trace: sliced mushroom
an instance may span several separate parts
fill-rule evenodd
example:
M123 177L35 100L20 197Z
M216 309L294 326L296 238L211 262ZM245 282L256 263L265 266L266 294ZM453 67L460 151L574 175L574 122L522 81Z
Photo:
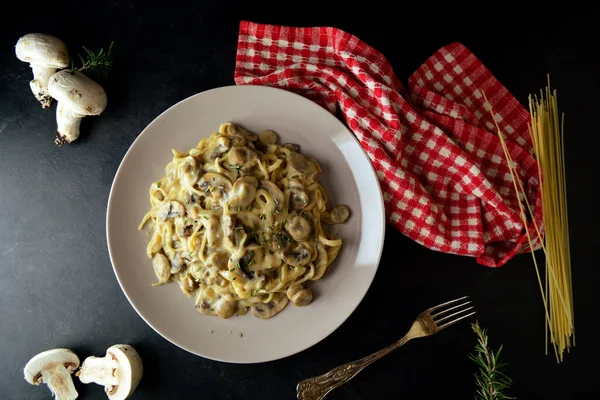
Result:
M282 147L290 151L295 152L299 152L300 148L300 146L296 144L290 143L286 144Z
M288 155L287 160L289 169L292 176L300 174L306 176L310 180L315 180L317 176L320 172L317 163L313 160L309 159L305 157L299 153L293 151Z
M272 130L266 130L259 133L259 140L262 144L266 145L275 144L277 141L277 134Z
M262 185L272 196L275 203L275 209L281 211L283 208L283 204L284 198L283 193L279 187L273 182L268 180L262 180Z
M176 201L172 201L168 202L164 202L159 208L157 213L157 217L164 220L170 218L183 217L185 214L185 207L180 203Z
M170 263L168 259L165 255L161 253L157 253L153 259L153 265L154 271L159 281L159 283L163 284L169 281L171 274L171 267Z
M207 161L213 161L231 148L231 140L224 136L219 136L213 140L208 144L212 149L208 152L209 156Z
M280 253L286 252L290 246L292 240L287 232L280 230L272 234L273 247Z
M323 219L325 223L332 224L340 224L344 223L348 219L350 215L350 211L348 206L344 205L337 205L330 211L329 215L325 214Z
M225 319L230 318L234 313L236 309L236 303L232 301L229 301L223 298L221 298L216 304L215 308L218 316Z
M220 174L211 172L203 175L198 182L198 186L203 192L210 193L213 199L228 199L232 188L231 180Z
M230 150L228 154L226 163L228 164L230 168L237 169L247 170L256 164L258 157L257 153L247 147L235 147Z
M310 199L309 196L301 182L297 179L291 179L289 188L290 192L290 203L294 209L299 210L304 209L308 204Z
M294 267L302 267L309 263L311 259L312 252L310 247L305 243L296 243L287 250L283 253L286 263Z
M215 266L217 269L221 270L225 270L228 268L229 258L230 258L228 254L223 252L216 252L211 255L209 259L208 259L211 265Z
M302 289L295 293L291 300L295 306L299 307L306 306L311 303L313 299L313 295L311 291L307 289Z
M289 301L286 296L280 296L277 300L273 300L267 303L257 303L252 306L253 315L261 319L268 319L274 316L286 307Z
M46 384L57 400L73 400L77 398L78 394L74 386L71 375L80 365L79 357L69 349L58 348L42 352L31 359L24 368L24 377L27 382L34 385Z
M199 171L198 164L195 158L188 156L179 166L179 173L181 177L182 181L185 184L189 186L193 186L198 179L199 175Z
M308 238L312 230L312 224L310 220L303 217L295 211L294 211L289 214L285 224L285 229L291 236L294 240L299 241L306 241Z
M254 199L256 194L256 190L258 183L257 179L253 176L247 176L237 179L233 185L232 198L230 201L230 206L236 209L237 207L246 208L252 203Z
M173 255L174 256L169 258L170 264L171 264L170 273L173 274L179 273L182 269L185 264L183 259L182 258L178 252Z
M286 291L286 296L291 300L296 293L303 289L304 289L304 287L302 283L297 283L289 286Z
M130 396L135 390L141 379L143 372L143 366L141 358L138 353L132 346L123 344L114 345L107 349L105 357L89 357L85 359L80 370L76 374L82 383L87 384L93 382L105 387L105 392L110 400L123 400Z

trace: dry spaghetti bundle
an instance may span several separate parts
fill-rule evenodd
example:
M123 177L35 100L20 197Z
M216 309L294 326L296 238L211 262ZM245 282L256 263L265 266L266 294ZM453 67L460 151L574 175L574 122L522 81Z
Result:
M574 315L568 223L564 153L564 114L559 116L556 90L551 91L548 77L548 86L539 96L529 96L529 105L531 120L529 126L529 131L533 145L533 154L538 163L539 176L542 200L543 220L542 226L538 226L535 219L531 219L534 230L530 230L527 215L533 215L522 184L515 169L516 165L513 161L506 144L504 136L497 123L498 134L510 171L515 191L519 197L525 199L525 205L519 202L519 209L529 243L544 305L546 324L546 354L548 349L548 334L558 362L562 362L565 350L569 351L574 342ZM533 255L534 243L536 239L541 245L546 261L543 283L536 259ZM493 113L488 101L489 110Z

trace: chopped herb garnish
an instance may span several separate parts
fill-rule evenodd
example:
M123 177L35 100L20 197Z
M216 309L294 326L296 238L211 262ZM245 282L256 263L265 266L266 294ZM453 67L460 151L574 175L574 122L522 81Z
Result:
M229 336L231 334L231 330L229 330L228 333Z
M241 226L237 226L233 229L238 230L242 230L245 229Z
M206 216L201 216L205 219L207 220L210 219Z
M276 209L275 212L276 214L280 214L281 212L281 211Z
M271 265L269 265L269 269L273 268L273 266Z
M294 200L299 202L299 201L303 200L299 197L295 197L295 199Z
M271 212L268 212L268 216L270 219L272 215Z
M307 213L303 211L302 214L303 217L307 219L309 219L309 217Z
M252 289L250 292L250 296L253 296L253 292Z
M259 216L260 219L263 220L265 219L265 215L261 213Z
M253 207L251 206L249 206L248 209L248 211L252 211Z
M198 268L197 267L196 272L200 272L200 268Z
M210 333L212 334L214 332L211 328ZM213 310L212 308L211 311Z
M241 211L241 207L239 205L237 208L238 213L239 212Z
M219 185L218 188L223 191L224 190L224 186L223 185Z
M212 182L215 182L215 177L212 177Z
M241 266L239 262L237 262L237 266L240 270L241 268Z
M276 205L279 205L280 204L279 200L275 198L274 201Z
M211 247L215 244L212 242L211 242L207 245L210 247Z
M240 331L239 333L239 337L243 337L243 335Z
M236 277L235 277L231 280L234 281L238 278Z

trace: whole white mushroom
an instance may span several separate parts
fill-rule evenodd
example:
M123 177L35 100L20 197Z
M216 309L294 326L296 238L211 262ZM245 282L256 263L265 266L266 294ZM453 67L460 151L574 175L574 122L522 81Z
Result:
M70 350L60 348L42 352L31 359L26 365L24 369L24 376L26 381L33 385L39 385L43 383L47 385L52 393L56 396L56 400L74 400L79 396L75 389L71 375L80 365L79 357Z
M34 78L30 83L30 87L34 95L41 104L43 108L49 107L52 100L47 88L49 78L59 69L66 68L69 64L69 57L67 47L63 41L51 35L35 33L31 33L24 36L19 39L15 47L15 51L16 55L21 61L28 62L33 71Z
M51 96L58 101L56 116L57 120L57 132L55 142L58 146L66 143L70 143L78 138L80 133L80 124L83 117L90 115L98 115L102 113L106 107L107 103L107 97L103 87L82 73L68 70L64 70L58 72L51 76L48 85L48 89Z
M137 352L131 345L119 344L108 348L105 357L89 357L85 359L80 369L76 374L79 378L81 382L85 384L93 382L105 387L105 392L110 400L124 400L133 393L140 381L143 373L143 367L141 358Z

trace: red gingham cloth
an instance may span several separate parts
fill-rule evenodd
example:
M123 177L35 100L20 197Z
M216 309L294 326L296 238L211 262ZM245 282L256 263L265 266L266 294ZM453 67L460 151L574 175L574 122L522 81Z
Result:
M533 211L533 216L541 228L541 202L537 164L530 154L531 144L528 132L529 113L469 50L459 43L454 43L440 49L409 77L407 89L403 87L383 55L357 38L339 29L327 27L299 28L257 24L244 21L240 25L235 75L236 84L268 85L283 88L310 98L333 113L339 108L347 124L369 156L376 170L384 196L387 221L408 237L433 250L476 257L478 263L489 266L501 266L516 254L530 250L520 215L519 206L509 169L491 116L486 107L482 92L487 96L501 130L506 136L509 149Z

